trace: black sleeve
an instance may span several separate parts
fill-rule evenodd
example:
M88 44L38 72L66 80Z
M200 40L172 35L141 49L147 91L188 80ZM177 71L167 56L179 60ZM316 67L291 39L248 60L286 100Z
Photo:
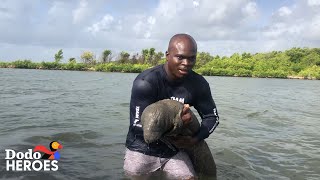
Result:
M197 96L197 100L195 105L194 106L195 108L198 112L202 120L200 130L196 136L198 140L202 140L208 137L215 129L218 126L219 122L219 118L216 106L212 97L210 88L208 83L205 80L205 83L201 86Z
M140 120L140 118L144 109L149 105L155 102L156 98L156 91L148 81L141 79L136 79L133 84L131 95L130 106L130 125L134 126L141 127Z

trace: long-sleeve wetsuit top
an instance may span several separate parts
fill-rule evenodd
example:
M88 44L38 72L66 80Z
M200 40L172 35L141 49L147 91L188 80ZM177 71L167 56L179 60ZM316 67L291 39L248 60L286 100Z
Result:
M144 141L142 125L140 124L140 120L143 110L149 105L160 100L167 99L172 99L194 107L198 112L202 120L200 130L195 136L200 140L207 138L212 133L219 123L219 119L217 111L210 89L208 82L200 75L192 71L192 72L182 79L178 81L169 81L163 65L160 65L147 70L139 74L136 78L133 83L130 105L130 125L126 141L126 147L131 150L140 152L148 155L167 158L172 156L179 152L177 148L170 146L159 140L155 142L148 144Z

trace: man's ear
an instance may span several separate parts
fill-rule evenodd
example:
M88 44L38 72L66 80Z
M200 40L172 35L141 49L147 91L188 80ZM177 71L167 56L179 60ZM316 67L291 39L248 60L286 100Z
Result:
M165 52L166 60L167 61L168 61L168 57L169 55L168 51Z

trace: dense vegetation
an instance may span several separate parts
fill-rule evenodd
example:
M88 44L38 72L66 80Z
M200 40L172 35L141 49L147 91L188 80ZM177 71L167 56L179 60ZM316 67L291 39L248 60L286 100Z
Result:
M258 53L254 54L246 53L240 54L236 53L229 57L213 56L205 52L199 52L197 55L197 63L194 69L197 72L203 75L214 76L229 76L252 77L294 78L316 79L320 79L320 48L293 48L284 52L276 51L265 53ZM81 63L77 63L75 58L70 58L68 63L61 63L63 56L62 50L60 50L54 55L55 60L52 62L44 62L38 63L27 60L19 60L12 62L0 62L0 68L15 68L38 69L69 70L73 70L84 71L88 70L110 72L130 72L137 73L151 67L165 62L164 55L162 52L156 52L154 48L142 50L141 55L137 54L131 55L125 51L121 52L117 58L113 58L111 50L105 50L102 54L100 60L96 60L94 53L87 51L81 55Z

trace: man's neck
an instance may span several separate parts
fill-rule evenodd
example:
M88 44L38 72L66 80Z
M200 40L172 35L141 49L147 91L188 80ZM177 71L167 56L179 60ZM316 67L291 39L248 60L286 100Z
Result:
M174 84L178 83L178 84L182 82L183 82L184 78L176 78L169 70L167 62L164 64L164 69L166 77L166 78L168 81L169 82Z

